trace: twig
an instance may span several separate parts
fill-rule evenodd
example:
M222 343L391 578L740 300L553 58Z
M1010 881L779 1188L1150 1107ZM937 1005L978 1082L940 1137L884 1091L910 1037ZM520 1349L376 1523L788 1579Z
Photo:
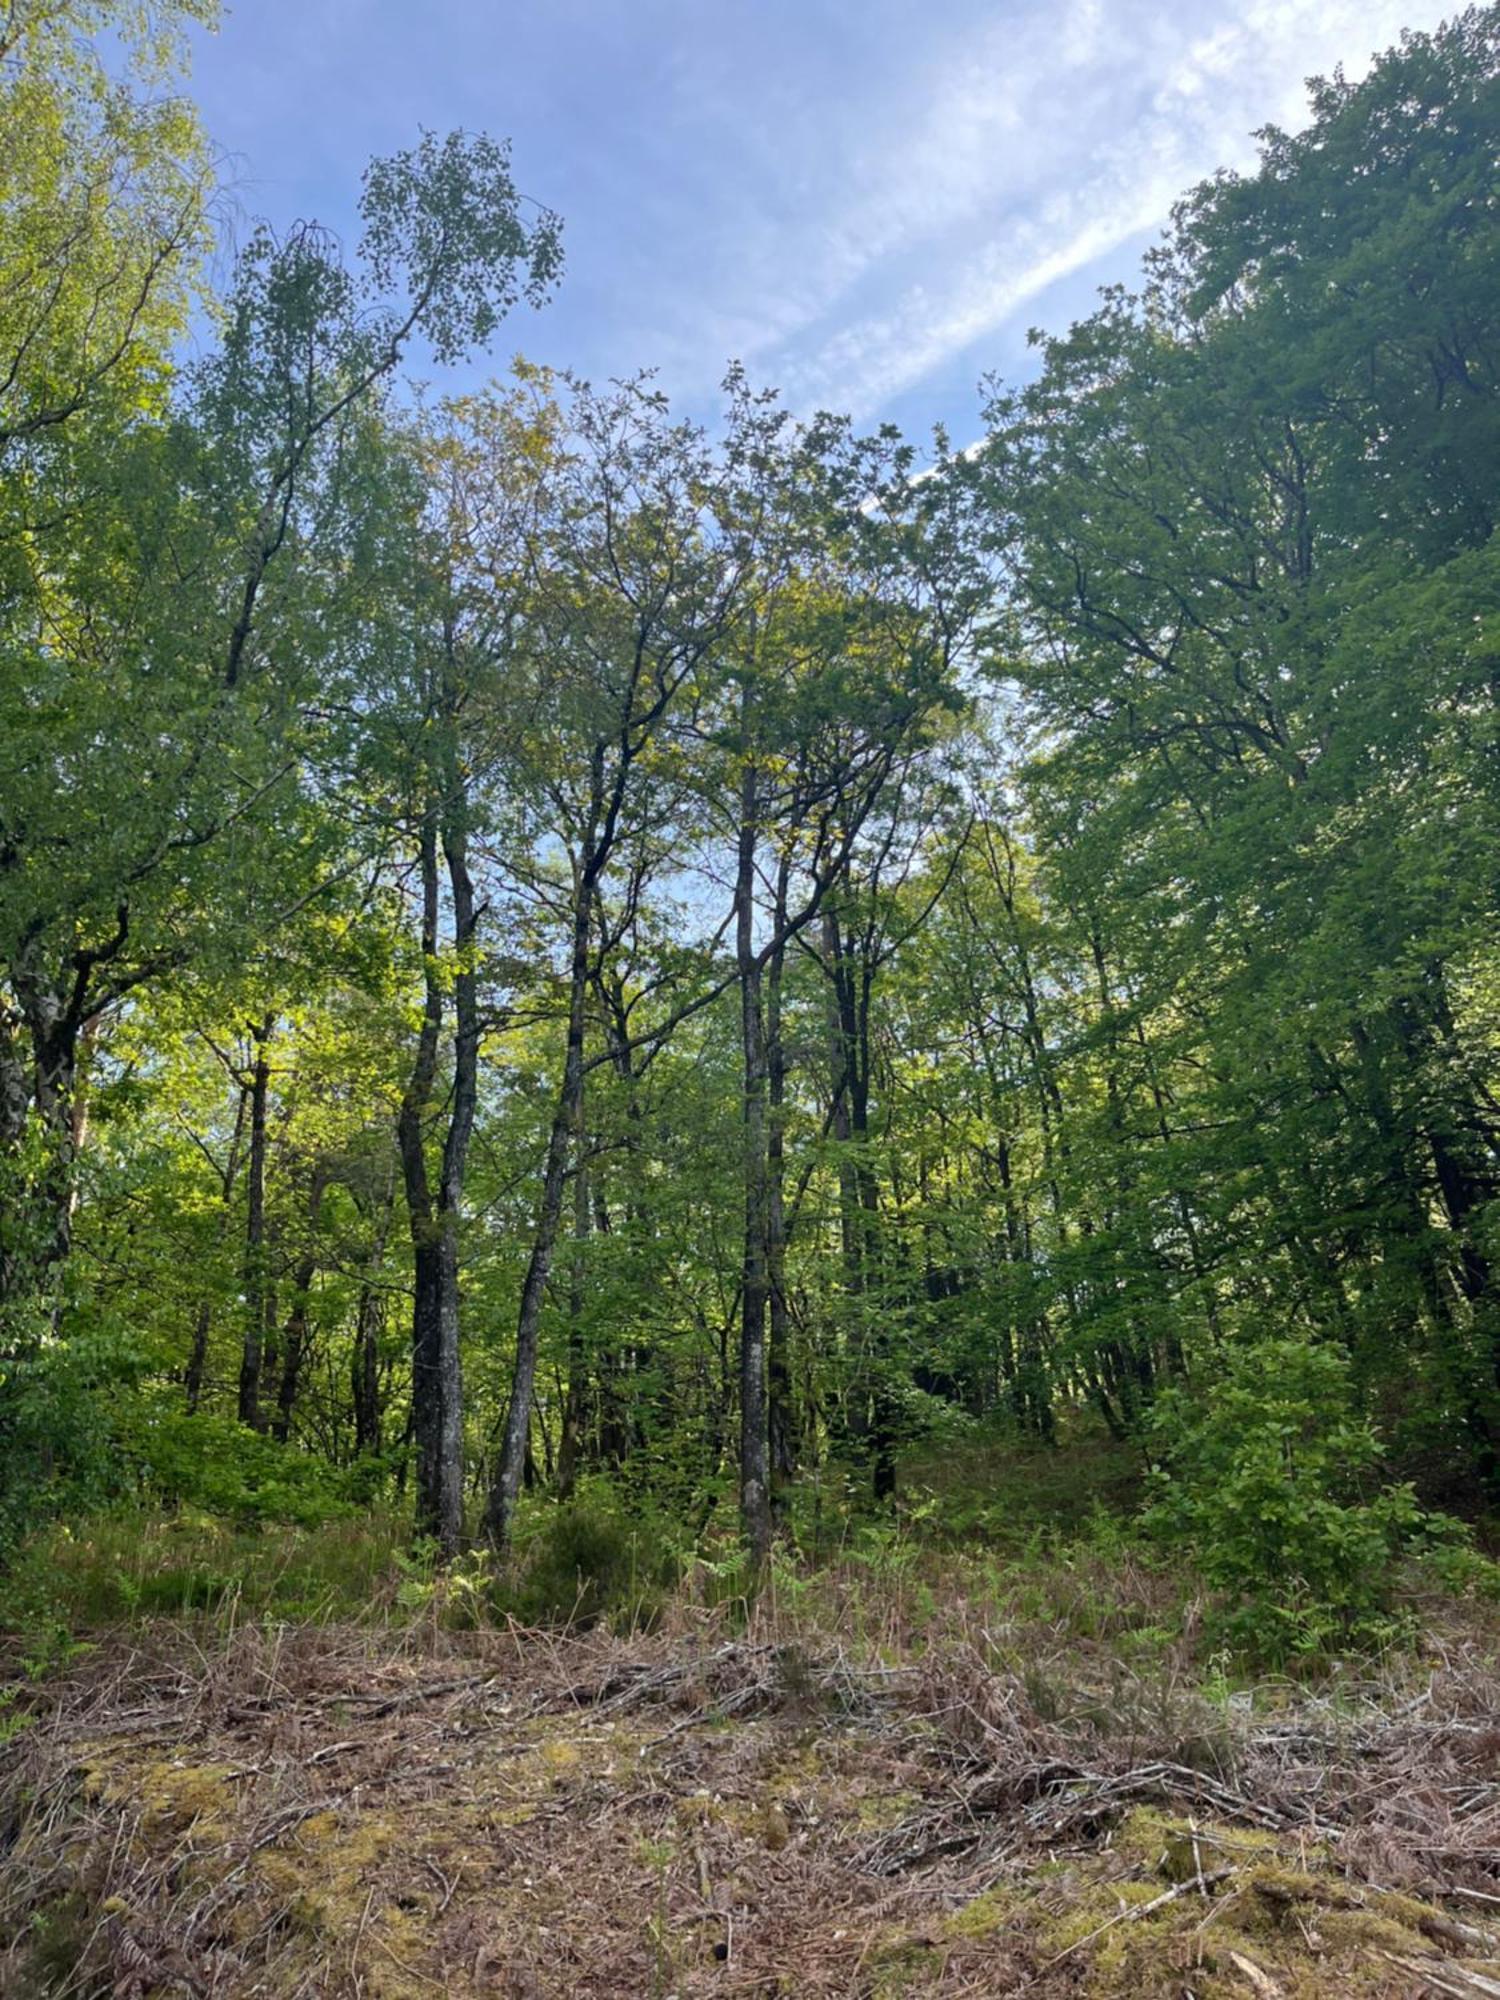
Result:
M1212 1886L1231 1877L1237 1872L1234 1868L1226 1866L1188 1879L1171 1887L1144 1904L1128 1906L1108 1921L1075 1941L1043 1965L1018 1991L1025 1991L1085 1946L1093 1943L1124 1922L1145 1918L1186 1894L1197 1892L1205 1895Z

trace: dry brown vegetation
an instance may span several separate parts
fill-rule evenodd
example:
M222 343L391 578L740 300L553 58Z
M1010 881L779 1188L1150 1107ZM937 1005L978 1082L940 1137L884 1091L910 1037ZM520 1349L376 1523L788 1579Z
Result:
M916 1645L840 1642L827 1623L767 1610L738 1634L718 1614L679 1607L652 1636L445 1631L436 1618L399 1628L160 1624L119 1636L31 1696L31 1714L6 1751L0 1986L6 1996L409 1996L1061 1994L1150 1996L1500 1995L1500 1684L1488 1644L1458 1630L1397 1670L1210 1696L1168 1667L1137 1678L1103 1647L1074 1646L1014 1667L975 1613L958 1606Z

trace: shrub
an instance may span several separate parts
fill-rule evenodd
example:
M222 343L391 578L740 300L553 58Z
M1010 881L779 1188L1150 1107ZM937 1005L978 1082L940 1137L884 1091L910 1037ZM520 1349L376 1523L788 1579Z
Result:
M1476 1547L1470 1526L1443 1513L1431 1512L1424 1518L1421 1545L1417 1551L1421 1570L1447 1594L1493 1603L1500 1602L1500 1563Z
M629 1506L605 1481L582 1482L571 1499L545 1512L518 1548L518 1566L511 1582L499 1592L499 1606L528 1623L593 1624L604 1616L629 1625L650 1624L660 1613L666 1597L681 1575L684 1557L672 1525L653 1511Z
M68 1340L56 1337L38 1307L32 1325L18 1326L16 1314L6 1326L7 1348L0 1360L0 1562L36 1526L61 1514L99 1504L118 1495L123 1484L112 1413L132 1392L135 1369L126 1343L116 1330L95 1328Z
M1224 1595L1216 1623L1236 1651L1274 1664L1384 1643L1400 1631L1391 1607L1397 1556L1423 1520L1409 1485L1379 1486L1380 1440L1355 1405L1347 1359L1333 1348L1274 1338L1236 1351L1223 1373L1196 1401L1177 1391L1160 1398L1149 1433L1157 1462L1145 1523L1152 1532L1189 1550L1204 1580Z
M145 1496L172 1505L184 1505L246 1525L281 1520L309 1527L349 1512L348 1475L319 1458L281 1444L228 1418L140 1401L122 1419L123 1446Z

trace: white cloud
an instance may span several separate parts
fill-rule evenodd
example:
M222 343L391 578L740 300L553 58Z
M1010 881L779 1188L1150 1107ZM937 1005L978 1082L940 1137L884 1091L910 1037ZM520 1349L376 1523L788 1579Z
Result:
M742 279L694 329L697 344L716 336L785 388L795 408L829 402L867 416L981 339L1000 330L1051 284L1088 268L1165 219L1175 198L1219 165L1246 166L1254 157L1252 130L1268 123L1297 125L1305 114L1305 78L1340 64L1357 74L1377 49L1395 42L1411 0L1265 0L1191 30L1178 10L1128 0L1073 0L1059 12L1038 6L944 51L941 62L912 78L894 104L866 108L864 133L821 134L822 166L831 198L797 226L757 230L736 243L733 267ZM782 171L808 171L791 135L783 135Z
M569 276L542 321L515 326L527 350L602 378L650 364L688 408L709 409L726 361L740 357L802 410L822 402L870 417L927 378L1006 363L1025 318L1060 319L1100 277L1129 275L1125 246L1164 222L1173 199L1218 165L1248 163L1255 126L1301 121L1306 73L1362 65L1407 22L1428 26L1457 0L738 0L557 0L519 13L453 0L240 0L199 63L211 130L247 162L246 206L320 215L354 235L351 201L359 160L407 141L416 123L511 132L526 183L568 217ZM1071 277L1066 303L1040 295Z

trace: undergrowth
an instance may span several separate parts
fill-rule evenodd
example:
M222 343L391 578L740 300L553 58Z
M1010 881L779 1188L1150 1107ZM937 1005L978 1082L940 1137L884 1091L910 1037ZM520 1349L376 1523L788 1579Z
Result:
M0 1888L0 1989L48 2000L191 1990L247 2000L409 2000L438 1989L460 2000L795 1993L807 1999L1031 1991L1040 2000L1236 2000L1247 1991L1288 2000L1490 1993L1498 1970L1493 1646L1459 1634L1434 1659L1355 1668L1315 1689L1130 1672L1107 1650L1034 1628L1024 1673L988 1652L997 1608L953 1597L907 1626L897 1581L882 1630L864 1642L824 1624L876 1587L853 1551L796 1599L777 1576L745 1622L676 1594L655 1633L572 1632L250 1623L215 1631L176 1620L118 1634L26 1697L30 1719L0 1766L0 1816L9 1848Z
M407 1523L392 1509L307 1526L282 1521L235 1525L202 1513L109 1512L44 1531L24 1546L0 1585L0 1641L15 1670L33 1679L64 1665L103 1631L172 1620L230 1630L243 1623L421 1625L452 1631L521 1628L651 1630L675 1605L724 1610L743 1621L752 1604L739 1551L729 1536L692 1548L661 1521L598 1488L561 1507L535 1504L523 1515L513 1550L503 1562L479 1548L442 1570L410 1544ZM1410 1555L1394 1578L1379 1645L1367 1630L1349 1647L1287 1650L1281 1621L1259 1647L1247 1602L1212 1588L1192 1561L1099 1508L1068 1527L1011 1519L1004 1537L933 1535L921 1502L898 1521L854 1521L814 1565L789 1540L778 1547L757 1606L795 1628L830 1634L895 1658L919 1652L960 1628L995 1670L1025 1674L1057 1655L1108 1661L1121 1676L1245 1680L1271 1667L1305 1676L1326 1673L1343 1659L1419 1647L1433 1620L1498 1626L1495 1564L1468 1544L1437 1537Z
M1299 1348L1251 1383L1231 1372L1206 1410L1164 1396L1152 1435L1155 1458L1076 1423L1054 1445L977 1434L907 1458L895 1507L874 1513L836 1466L815 1470L797 1487L769 1575L752 1592L731 1519L720 1511L695 1540L676 1511L648 1493L591 1476L564 1502L528 1494L503 1560L480 1547L441 1570L411 1539L403 1511L387 1503L359 1507L330 1487L321 1516L307 1480L228 1482L229 1505L118 1506L35 1532L0 1575L0 1633L24 1675L42 1676L108 1628L173 1619L234 1626L252 1621L446 1627L650 1630L674 1604L721 1607L744 1619L754 1597L797 1624L905 1655L959 1626L997 1670L1023 1672L1061 1650L1109 1658L1120 1674L1242 1677L1273 1670L1314 1677L1344 1658L1418 1648L1433 1617L1490 1618L1500 1595L1500 1568L1456 1522L1422 1510L1409 1490L1359 1484L1376 1467L1376 1440L1344 1413L1338 1364Z
M1067 1436L1053 1449L972 1440L962 1452L905 1464L900 1505L877 1518L827 1479L804 1488L760 1588L751 1593L729 1523L693 1542L652 1499L588 1479L566 1504L528 1495L504 1561L478 1548L440 1569L393 1507L298 1520L120 1508L37 1533L0 1583L0 1806L22 1862L0 1900L0 1961L39 1995L136 1990L128 1980L189 1965L207 1990L246 1995L489 1993L502 1967L524 1967L527 1995L733 1992L785 1961L809 1995L1035 1990L1040 1995L1404 1995L1413 1977L1482 1980L1500 1965L1488 1923L1500 1803L1492 1776L1497 1567L1468 1539L1431 1518L1381 1555L1378 1623L1324 1622L1319 1646L1287 1645L1289 1587L1261 1635L1254 1617L1264 1564L1236 1576L1151 1520L1141 1455ZM1271 1464L1271 1498L1297 1494Z

